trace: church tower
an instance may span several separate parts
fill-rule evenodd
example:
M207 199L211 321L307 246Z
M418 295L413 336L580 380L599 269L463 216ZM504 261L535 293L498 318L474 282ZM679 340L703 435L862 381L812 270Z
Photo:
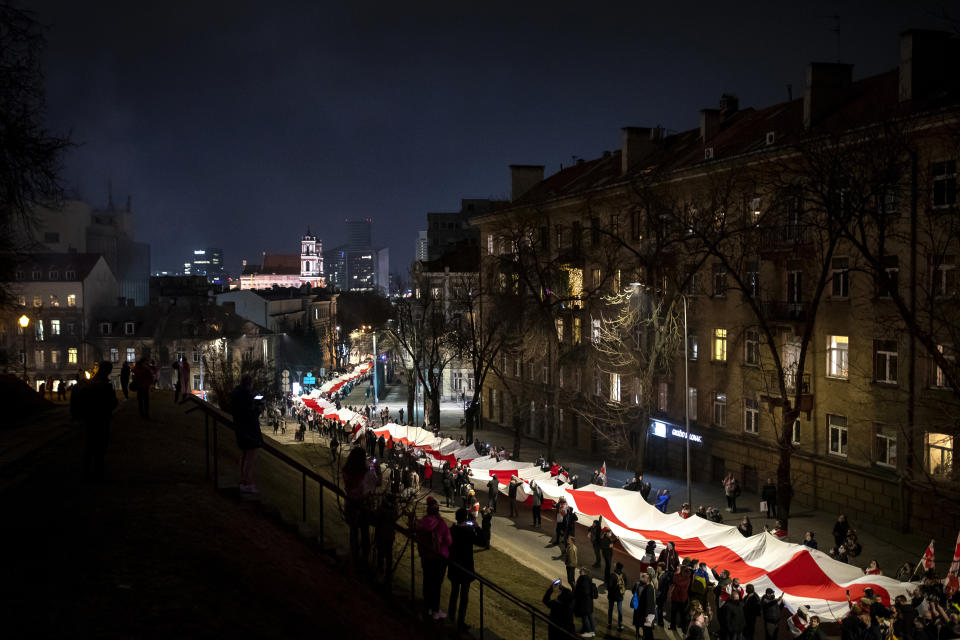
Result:
M321 281L323 272L322 255L322 242L312 235L308 227L306 234L301 239L301 253L300 257L301 273L301 282L315 286Z

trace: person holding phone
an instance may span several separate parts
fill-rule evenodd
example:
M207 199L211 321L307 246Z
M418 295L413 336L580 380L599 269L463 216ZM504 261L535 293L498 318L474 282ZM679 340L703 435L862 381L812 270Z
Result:
M574 625L573 592L562 586L558 578L547 590L542 600L550 612L549 619L551 623L548 636L549 640L566 640L576 634Z
M465 622L465 618L468 602L470 584L474 579L474 547L482 544L482 537L478 529L473 521L468 520L468 513L466 509L460 507L455 514L456 524L450 528L451 544L449 550L448 578L451 584L451 591L448 604L448 610L452 616L456 610L456 626L459 631L466 631L470 628Z

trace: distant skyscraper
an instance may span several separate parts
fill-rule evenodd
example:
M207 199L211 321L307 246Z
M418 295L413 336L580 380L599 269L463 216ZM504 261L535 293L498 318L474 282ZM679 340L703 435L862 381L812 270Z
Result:
M345 223L347 234L347 248L352 251L357 250L366 250L370 249L372 245L371 234L372 218L366 218L361 220L346 220Z
M428 261L428 231L426 230L418 231L416 243L415 256L415 260L420 261Z
M205 276L211 281L223 280L224 276L223 259L223 251L219 248L194 249L191 262L185 264L184 275L200 275Z

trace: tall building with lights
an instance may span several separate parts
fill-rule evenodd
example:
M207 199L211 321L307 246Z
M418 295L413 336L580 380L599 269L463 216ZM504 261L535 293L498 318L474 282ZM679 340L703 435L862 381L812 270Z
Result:
M192 261L184 263L184 275L196 275L205 276L210 282L221 281L224 279L223 252L221 248L209 248L194 249L192 253Z

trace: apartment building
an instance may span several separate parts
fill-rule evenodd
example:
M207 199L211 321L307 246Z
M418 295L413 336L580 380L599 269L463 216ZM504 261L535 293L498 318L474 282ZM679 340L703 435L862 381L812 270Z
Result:
M624 450L591 419L600 412L630 423L621 432L626 440L643 442L645 467L682 476L688 440L694 478L718 481L731 470L752 490L789 463L789 479L797 502L847 514L858 521L892 522L917 531L951 536L957 525L958 479L954 454L960 435L953 335L960 323L955 270L958 247L956 193L960 93L953 77L937 72L959 61L957 39L940 32L908 31L901 34L899 69L854 81L851 65L811 63L803 98L758 109L741 109L735 96L723 95L719 107L701 110L699 127L671 134L658 127L624 127L622 148L545 177L541 166L513 165L510 204L473 219L481 232L486 285L502 293L530 289L528 302L552 314L551 328L542 323L500 356L502 376L489 376L484 383L483 419L524 429L527 435L605 453ZM615 305L650 304L644 296L669 302L683 324L656 325L656 332L680 331L679 341L645 375L602 345ZM637 346L651 341L649 325L635 336Z

